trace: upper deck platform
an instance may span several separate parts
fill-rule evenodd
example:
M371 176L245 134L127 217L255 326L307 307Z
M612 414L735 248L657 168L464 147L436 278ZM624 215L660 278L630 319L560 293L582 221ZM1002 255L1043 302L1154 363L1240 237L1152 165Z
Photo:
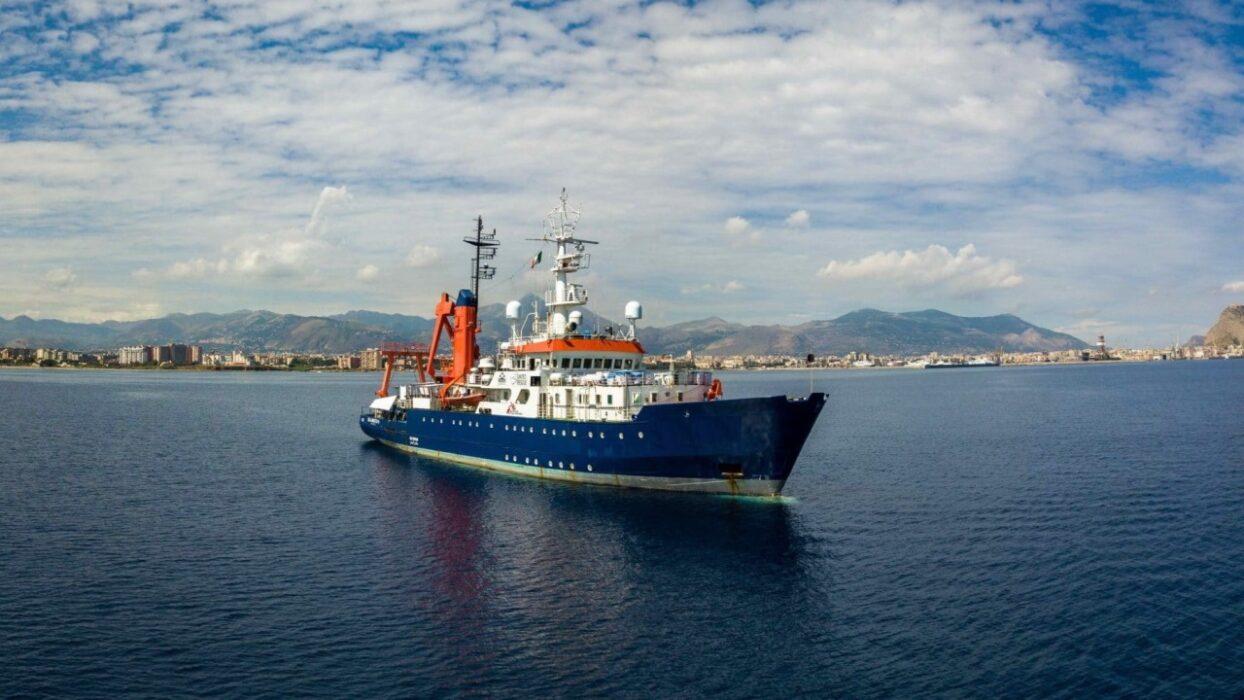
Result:
M596 353L605 352L643 355L645 351L638 341L629 339L564 337L539 340L518 341L509 345L507 349L511 352L518 354L566 352L591 352Z

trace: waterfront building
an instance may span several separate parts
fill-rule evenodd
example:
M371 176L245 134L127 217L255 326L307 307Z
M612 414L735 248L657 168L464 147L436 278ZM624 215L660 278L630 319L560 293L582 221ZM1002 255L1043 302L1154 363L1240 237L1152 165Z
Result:
M151 357L150 348L143 346L129 346L118 349L117 363L122 366L129 366L146 364L151 361Z
M370 348L362 351L360 357L360 368L366 371L378 371L384 368L384 356L378 348Z

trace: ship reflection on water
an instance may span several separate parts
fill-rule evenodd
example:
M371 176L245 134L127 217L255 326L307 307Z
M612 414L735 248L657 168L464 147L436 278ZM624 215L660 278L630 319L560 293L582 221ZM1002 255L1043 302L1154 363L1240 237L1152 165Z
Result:
M808 540L798 534L797 519L789 502L644 492L546 482L501 475L410 457L369 444L363 446L374 469L380 524L378 536L390 586L401 590L418 610L417 620L433 619L444 632L438 638L445 660L472 665L503 662L497 657L505 648L530 650L533 635L554 648L585 644L615 647L651 643L650 636L662 626L665 606L708 617L729 613L718 609L720 588L730 588L734 600L742 587L755 589L752 614L808 583L799 564ZM683 591L683 599L672 600L661 591ZM580 681L593 669L574 670Z

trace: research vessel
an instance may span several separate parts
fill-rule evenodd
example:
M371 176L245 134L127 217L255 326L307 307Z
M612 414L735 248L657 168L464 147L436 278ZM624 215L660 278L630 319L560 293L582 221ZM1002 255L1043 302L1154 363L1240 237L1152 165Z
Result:
M362 410L358 423L365 434L390 447L422 456L537 478L609 486L773 497L780 493L827 398L820 391L801 397L726 398L722 382L709 371L675 367L655 369L644 366L645 351L636 330L644 312L638 301L625 304L623 324L587 328L582 310L589 298L585 286L570 280L591 263L587 247L598 243L576 235L580 212L568 205L564 190L559 205L547 216L541 242L553 246L550 289L528 309L515 300L504 307L509 333L494 356L481 356L477 342L480 280L491 279L499 240L478 221L474 235L463 240L474 248L471 288L440 296L435 308L435 323L430 345L389 345L382 348L386 368L376 398ZM391 387L394 364L403 356L416 367L418 381ZM443 339L452 346L451 358L438 358L437 348Z

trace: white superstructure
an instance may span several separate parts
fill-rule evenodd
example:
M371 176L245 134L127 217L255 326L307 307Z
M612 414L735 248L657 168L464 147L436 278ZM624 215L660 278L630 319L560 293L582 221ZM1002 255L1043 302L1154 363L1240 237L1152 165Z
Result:
M644 312L636 300L625 305L626 328L586 328L582 311L589 298L586 288L570 279L591 264L585 247L598 242L578 238L575 230L581 212L569 206L563 190L560 205L547 215L544 234L537 240L555 245L551 269L552 286L544 295L543 314L538 306L524 315L521 303L512 300L505 306L511 336L501 344L496 358L482 358L471 370L463 384L452 388L459 397L471 397L470 401L457 401L463 411L585 421L630 421L646 404L711 401L721 395L721 383L713 379L711 372L673 368L654 372L643 367L644 350L634 331ZM385 410L442 408L455 399L442 397L440 383L400 386L396 404Z

